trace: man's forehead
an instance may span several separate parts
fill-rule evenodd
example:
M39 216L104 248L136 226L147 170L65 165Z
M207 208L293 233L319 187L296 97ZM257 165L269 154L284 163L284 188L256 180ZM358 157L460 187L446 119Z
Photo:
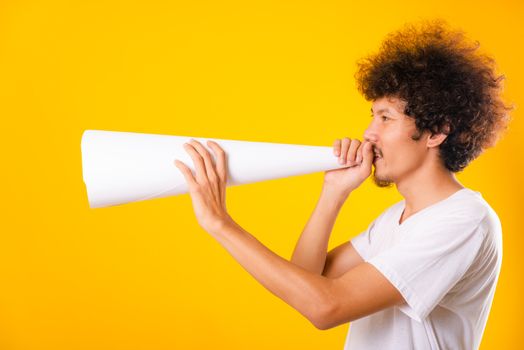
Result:
M395 113L403 114L406 102L398 98L390 97L388 98L384 97L379 99L374 100L371 108L371 112L378 114L385 112Z

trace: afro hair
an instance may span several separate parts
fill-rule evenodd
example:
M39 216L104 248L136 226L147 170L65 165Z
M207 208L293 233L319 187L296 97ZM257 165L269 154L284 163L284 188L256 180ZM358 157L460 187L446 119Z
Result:
M440 156L445 167L452 172L461 171L487 148L494 146L507 127L510 120L509 113L514 106L506 106L501 97L504 75L496 75L495 70L496 66L493 58L478 52L479 43L470 41L461 30L451 30L445 21L438 19L411 24L407 24L399 30L387 35L378 52L361 59L357 63L358 68L355 76L358 90L369 102L384 97L395 97L405 101L405 114L414 119L418 134L411 137L416 141L424 131L447 134L446 138L440 146Z

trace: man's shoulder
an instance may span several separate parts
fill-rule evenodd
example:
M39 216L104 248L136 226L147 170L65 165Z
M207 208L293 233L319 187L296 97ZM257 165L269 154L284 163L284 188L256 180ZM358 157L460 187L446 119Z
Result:
M479 192L475 191L475 196L468 200L470 204L469 206L471 211L478 214L473 214L480 219L479 223L483 228L483 232L487 233L493 238L499 240L502 231L501 224L500 220L496 212L486 200Z
M496 213L479 191L473 190L469 188L463 188L447 198L428 207L423 209L421 215L414 216L412 221L419 221L419 224L431 225L435 222L441 222L444 220L449 220L450 224L465 221L470 222L473 224L480 225L482 221L492 223L499 223L499 219ZM391 224L391 220L398 218L405 206L405 200L403 199L385 208L374 221L375 225L381 222L385 224Z
M486 218L498 220L498 216L488 202L484 198L480 192L468 188L464 188L460 192L441 209L451 215L458 215L473 219L480 221Z
M441 203L437 208L424 218L427 225L439 224L440 225L447 225L457 227L464 227L465 225L471 227L477 227L485 235L486 233L497 234L501 231L501 224L498 216L491 206L484 198L480 192L465 187L447 200Z

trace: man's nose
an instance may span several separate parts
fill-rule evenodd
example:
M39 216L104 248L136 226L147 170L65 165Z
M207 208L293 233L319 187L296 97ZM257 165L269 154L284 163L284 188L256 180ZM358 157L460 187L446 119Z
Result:
M365 140L369 142L376 143L378 139L378 137L376 129L374 128L374 124L375 123L371 122L368 127L365 131L363 135L364 140Z

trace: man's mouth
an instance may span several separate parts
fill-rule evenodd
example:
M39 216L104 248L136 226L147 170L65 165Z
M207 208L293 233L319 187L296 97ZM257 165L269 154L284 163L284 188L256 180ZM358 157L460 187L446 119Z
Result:
M379 151L375 148L373 148L374 158L373 157L373 162L378 161L376 160L382 159L382 155L380 151Z

